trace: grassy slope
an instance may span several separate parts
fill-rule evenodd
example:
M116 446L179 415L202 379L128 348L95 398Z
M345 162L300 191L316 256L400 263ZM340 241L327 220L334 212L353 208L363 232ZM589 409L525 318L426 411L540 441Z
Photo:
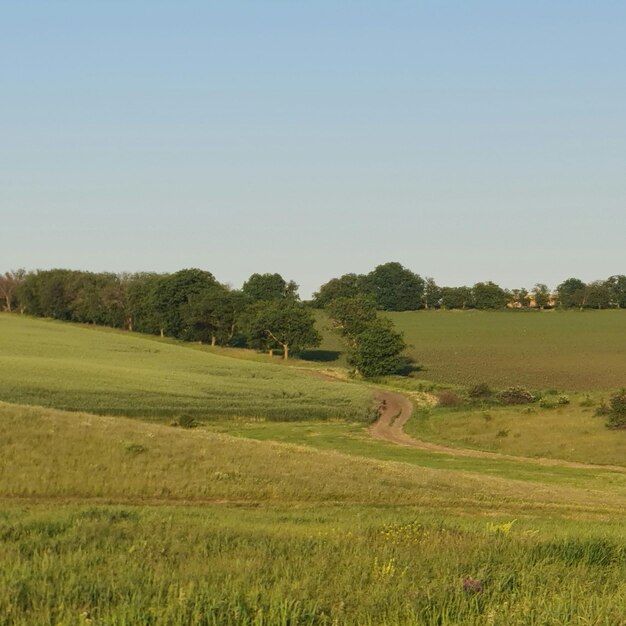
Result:
M0 400L105 414L150 417L173 417L186 413L199 418L233 416L261 417L270 419L339 418L366 419L371 402L371 393L361 386L328 382L288 368L234 359L146 337L4 314L0 316Z
M624 626L626 562L623 528L626 521L626 474L448 457L369 440L360 426L335 422L267 423L245 420L214 422L208 426L241 436L200 429L187 430L138 420L0 403L0 621L8 626L121 624L311 624L466 625L589 624ZM204 416L247 389L247 411L266 407L261 393L300 383L310 415L322 415L330 397L355 389L353 400L365 408L371 394L363 388L314 380L285 368L223 358L200 351L132 336L43 322L28 321L1 334L0 391L18 400L33 396L47 403L101 411L105 402L133 414L138 405L174 413L195 411ZM480 578L484 590L477 595L463 591L465 576ZM282 411L292 410L291 398L281 393L271 404ZM240 436L291 442L253 441Z
M387 624L391 626L480 624L525 625L531 623L620 625L626 609L623 587L626 564L622 530L626 517L626 489L598 477L594 489L506 480L470 472L435 470L402 463L372 460L293 445L248 441L197 429L185 430L141 421L0 404L0 555L0 611L4 624L172 624ZM462 578L468 576L481 580L485 590L477 596L463 591Z
M572 311L570 312L549 311L538 313L461 311L423 311L388 314L402 332L410 346L409 352L424 369L417 374L420 378L445 383L468 384L486 382L498 386L520 384L539 389L555 388L581 391L614 389L626 385L626 311ZM325 329L322 349L338 350L337 338ZM317 325L323 330L327 325L321 312Z

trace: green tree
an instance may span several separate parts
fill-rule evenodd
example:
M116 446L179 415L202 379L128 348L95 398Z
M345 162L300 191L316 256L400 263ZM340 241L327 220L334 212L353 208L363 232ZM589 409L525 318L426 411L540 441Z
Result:
M474 305L477 309L492 310L502 308L506 305L507 299L505 291L495 283L489 281L477 283L473 286L472 291Z
M348 340L351 345L354 345L357 336L365 330L377 317L376 308L374 302L369 298L362 295L352 297L343 297L332 300L326 309L335 331Z
M626 275L615 275L610 277L607 281L611 296L611 305L618 308L626 308Z
M443 287L441 290L441 307L445 309L462 309L473 308L473 296L471 288L467 287Z
M4 300L3 308L8 312L12 311L16 303L18 290L26 275L26 271L22 269L6 271L4 274L0 275L0 299Z
M263 274L255 273L245 282L242 288L242 292L252 301L266 301L286 299L298 299L298 285L293 281L287 282L280 274L274 273L275 274L267 273Z
M352 298L364 294L366 290L365 282L366 278L364 275L359 275L351 273L337 278L333 278L321 286L318 292L313 294L313 305L317 308L325 308L334 300L341 298Z
M551 296L550 292L546 284L537 283L534 287L532 293L536 307L540 309L544 309L549 304Z
M382 310L397 311L417 310L421 308L425 284L422 278L397 262L390 262L378 266L366 276L364 283L366 291L372 295L378 308Z
M442 293L442 289L438 286L433 278L429 278L427 277L424 282L424 289L422 299L422 306L426 309L439 307L441 303Z
M585 291L586 285L582 280L575 278L569 278L557 286L557 292L560 304L561 307L565 308L578 307L582 308L585 303Z
M150 304L156 317L159 321L161 334L182 338L184 333L185 322L183 314L183 307L188 304L192 297L197 295L206 289L218 285L217 281L210 272L193 268L178 271L170 275L163 276L156 286L156 290L150 294L151 300Z
M586 285L584 292L584 306L591 308L602 309L610 308L611 302L611 288L607 281L595 281Z
M273 300L258 302L248 307L242 318L242 324L249 346L271 352L276 349L282 350L284 359L288 359L290 354L299 352L309 347L315 347L321 343L321 337L315 328L315 322L312 311L301 303L294 300Z
M184 337L189 340L209 342L213 347L217 343L226 344L232 340L235 334L237 323L245 306L245 298L241 292L232 291L221 285L216 285L208 288L196 295L192 296L188 304L183 306L183 315L185 322L185 328Z
M396 373L402 369L406 362L402 355L406 345L402 334L395 330L391 321L386 318L378 318L372 322L357 336L354 348L350 358L350 363L361 376L366 377L382 376Z

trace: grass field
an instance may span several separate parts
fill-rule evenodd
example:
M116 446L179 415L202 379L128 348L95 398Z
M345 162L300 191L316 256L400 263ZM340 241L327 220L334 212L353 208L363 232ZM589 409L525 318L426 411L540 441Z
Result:
M422 368L415 376L442 383L469 384L484 382L497 386L520 384L536 389L591 390L616 389L626 385L626 310L608 311L545 311L541 312L423 311L388 314L399 330L403 331L410 347L408 352ZM322 350L333 351L342 350L337 337L326 328ZM321 313L318 319L318 326L324 330L327 325Z
M596 476L594 487L498 478L472 471L444 470L293 445L240 439L199 429L185 430L136 420L6 405L0 406L0 563L0 613L4 624L24 626L35 624L214 624L348 624L433 625L476 624L624 624L626 556L622 527L626 520L626 487ZM464 589L463 579L479 580L480 592Z
M370 415L373 390L365 385L327 382L315 371L283 366L244 351L210 350L122 333L2 315L0 321L0 452L0 626L224 626L487 626L626 626L626 472L583 467L543 466L531 460L462 457L394 445L369 438L363 420ZM578 395L568 407L521 414L519 409L494 409L489 421L477 411L433 409L410 424L424 437L531 456L539 450L576 459L570 447L588 439L582 455L619 455L620 448L608 444L623 433L608 432L579 405ZM182 414L197 416L205 425L190 429L169 425Z
M103 414L161 418L176 418L184 414L197 418L240 416L282 420L344 418L367 420L370 416L371 392L358 385L340 384L309 376L294 369L226 357L201 350L139 335L0 314L0 400Z

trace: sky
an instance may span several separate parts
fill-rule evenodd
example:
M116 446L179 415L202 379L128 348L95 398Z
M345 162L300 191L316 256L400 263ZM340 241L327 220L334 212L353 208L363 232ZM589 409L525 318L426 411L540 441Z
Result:
M446 286L492 280L509 289L543 282L552 287L571 275L588 281L626 272L626 2L600 0L442 1L358 0L263 1L53 0L44 3L0 1L0 270L62 267L98 271L170 271L198 266L237 288L253 272L277 272L298 283L305 298L330 278L349 272L366 273L382 262L395 261Z

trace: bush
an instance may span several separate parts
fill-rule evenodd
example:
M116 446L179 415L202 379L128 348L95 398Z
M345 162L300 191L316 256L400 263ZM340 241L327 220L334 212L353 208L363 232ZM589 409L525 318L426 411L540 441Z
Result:
M450 407L457 406L461 404L461 400L457 393L451 390L445 390L437 393L438 402L438 406L445 407Z
M478 399L483 398L488 398L492 396L493 392L487 383L480 383L471 387L468 392L468 397Z
M498 393L498 400L503 404L511 405L514 404L524 404L533 402L535 398L528 390L520 386L512 386Z
M611 396L610 401L609 419L607 425L610 428L626 428L626 389L622 389L621 391L616 393Z

